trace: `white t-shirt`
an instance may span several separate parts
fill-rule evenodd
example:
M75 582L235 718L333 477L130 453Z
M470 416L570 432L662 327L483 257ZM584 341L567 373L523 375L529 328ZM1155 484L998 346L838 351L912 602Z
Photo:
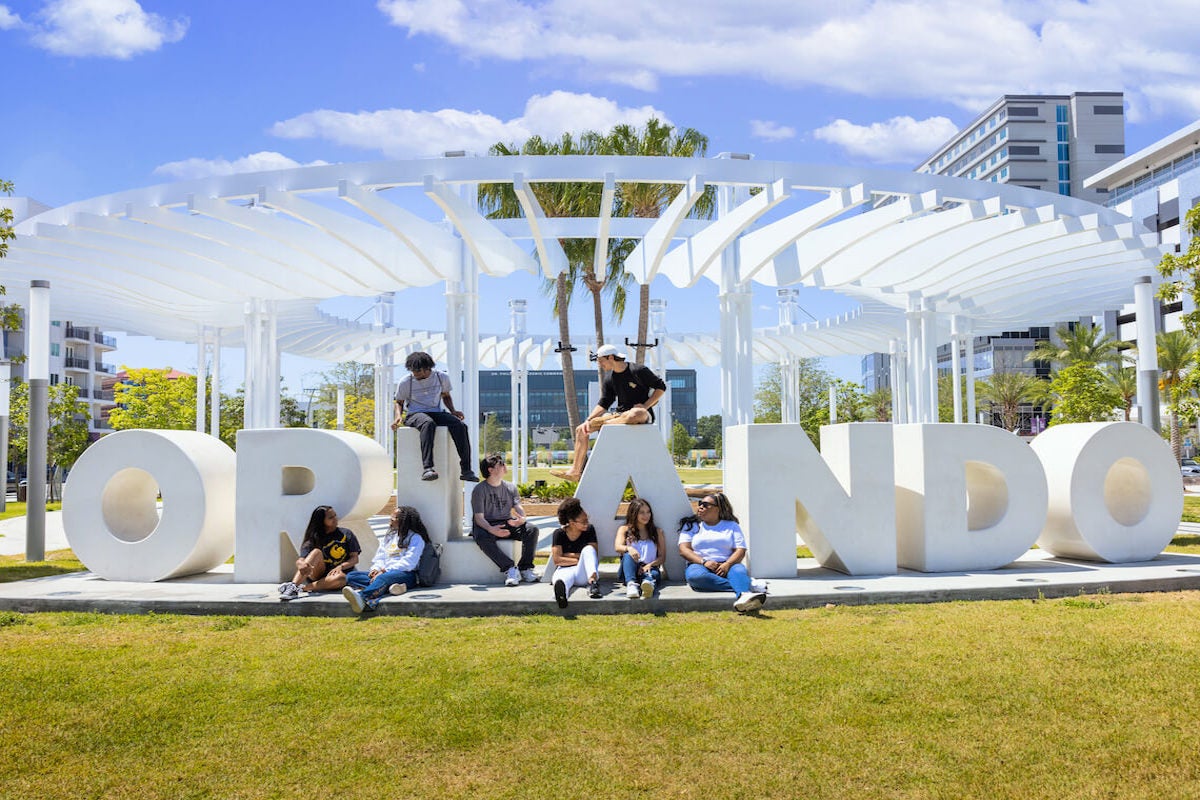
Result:
M638 554L638 563L648 564L654 561L657 556L657 547L654 539L639 539L627 543L627 547L632 547Z
M740 526L731 520L721 520L711 527L702 522L685 528L680 532L679 543L690 542L694 551L706 560L724 562L730 557L735 549L746 548L746 541Z

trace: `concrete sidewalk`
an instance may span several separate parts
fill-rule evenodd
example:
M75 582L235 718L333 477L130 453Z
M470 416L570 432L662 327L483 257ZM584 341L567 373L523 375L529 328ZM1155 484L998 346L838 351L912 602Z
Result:
M796 578L770 580L766 614L775 609L818 607L833 604L914 603L960 600L1049 598L1100 592L1134 592L1200 589L1200 556L1165 553L1146 563L1110 565L1051 558L1044 551L1032 550L1007 567L991 571L933 574L905 571L889 576L849 576L819 567L814 559L798 559ZM87 572L58 575L0 585L0 611L95 611L109 613L167 613L240 615L355 616L340 594L307 596L293 602L279 602L276 584L234 584L231 565L223 565L210 573L155 583L111 582ZM571 616L589 614L636 614L731 610L733 595L695 593L682 583L667 583L652 600L629 600L613 584L614 565L604 565L602 583L606 595L592 601L582 589L576 589L565 612L556 608L549 583L527 584L510 588L498 584L439 586L385 599L376 614L432 617L549 614ZM0 553L24 553L24 519L0 521ZM59 512L47 513L46 551L68 547ZM545 534L544 548L554 525L551 517L534 518ZM386 526L386 517L374 517L371 524L380 534ZM1196 533L1197 526L1183 524L1180 533Z

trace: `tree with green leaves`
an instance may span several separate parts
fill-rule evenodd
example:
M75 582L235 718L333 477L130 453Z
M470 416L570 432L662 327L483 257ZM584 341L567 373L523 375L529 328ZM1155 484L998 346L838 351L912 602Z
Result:
M1031 352L1026 355L1025 361L1045 361L1061 367L1079 363L1097 366L1113 363L1119 363L1124 359L1120 344L1112 334L1104 334L1099 327L1079 324L1072 327L1068 325L1061 326L1056 329L1057 343L1045 340L1039 341Z
M708 137L693 128L679 129L652 117L641 129L624 123L617 126L601 141L601 152L606 155L699 158L707 155ZM623 183L617 185L615 215L642 218L658 218L684 187L679 184ZM639 345L635 350L635 363L644 364L646 348L640 343L647 343L649 332L650 283L639 285L638 334ZM696 218L711 218L716 206L715 194L709 187L693 207L689 215ZM611 257L618 262L616 273L623 276L623 261L633 249L631 241L614 242Z
M500 423L498 413L488 413L480 432L480 439L483 453L487 454L496 453L504 453L509 447L510 441Z
M698 437L697 448L716 450L719 457L722 451L723 421L720 414L700 416L697 420L697 429Z
M884 386L863 396L864 406L872 420L880 422L886 422L891 420L892 412L892 393L889 387Z
M90 443L86 413L86 406L80 404L77 386L62 383L48 387L48 439L47 460L57 476L59 469L70 469ZM29 411L28 384L19 380L12 380L10 394L10 415L9 448L14 460L18 462L26 461L28 454L28 433ZM54 488L60 483L56 479L52 484L52 494L50 499L55 499Z
M999 414L1002 425L1006 430L1013 431L1018 429L1020 418L1020 406L1039 403L1045 395L1046 382L1022 372L998 372L977 383L977 394L980 400L988 404L993 414Z
M1105 377L1111 387L1120 399L1125 421L1130 421L1133 403L1137 393L1137 379L1136 368L1128 366L1120 366L1111 363L1104 370Z
M676 420L672 427L671 434L670 449L676 464L687 465L689 452L694 448L695 440L691 437L686 428L680 421Z
M1164 302L1176 302L1186 292L1192 299L1193 310L1181 315L1181 320L1186 331L1195 336L1200 336L1200 204L1187 211L1185 219L1185 226L1190 235L1190 241L1187 250L1179 254L1168 253L1163 256L1158 266L1159 273L1167 280L1159 286L1158 295Z
M1058 371L1050 381L1049 392L1055 401L1050 424L1055 425L1069 423L1098 422L1112 419L1114 410L1120 406L1121 399L1102 371L1091 364L1080 362L1069 365Z
M1160 388L1167 402L1170 442L1176 460L1180 461L1182 457L1182 434L1180 422L1180 405L1184 398L1193 393L1194 385L1190 379L1200 351L1196 338L1184 330L1157 333L1158 366L1160 374Z
M192 375L181 374L171 377L171 368L123 368L128 376L114 386L114 400L116 407L110 412L109 421L114 429L119 430L136 428L194 430L196 425L196 378Z
M374 394L375 366L355 361L338 362L333 368L321 374L321 383L316 392L321 408L313 413L315 427L334 430L337 426L337 397L339 388L344 389L344 430L356 432L370 438L374 438L375 414L375 401ZM281 417L287 418L281 405ZM285 422L283 427L293 427Z
M11 208L0 206L0 258L4 258L7 254L9 247L9 242L17 236L12 228L14 216ZM1 304L0 309L0 331L16 330L20 321L18 306L14 304ZM11 196L14 190L14 185L10 181L0 180L0 194ZM0 284L0 296L6 295L6 288Z
M570 350L569 303L578 278L585 269L591 269L594 263L595 239L559 239L567 260L567 268L552 280L555 300L553 310L559 324L559 339L564 349L560 351L565 400L569 424L572 431L581 423L575 386L574 362ZM547 217L597 216L602 187L593 183L537 182L531 184L533 193ZM600 136L594 132L586 132L577 139L567 132L557 141L546 140L539 136L533 136L521 145L498 143L489 148L489 156L539 155L594 155ZM489 218L497 219L523 217L524 212L511 183L484 183L478 188L478 202Z

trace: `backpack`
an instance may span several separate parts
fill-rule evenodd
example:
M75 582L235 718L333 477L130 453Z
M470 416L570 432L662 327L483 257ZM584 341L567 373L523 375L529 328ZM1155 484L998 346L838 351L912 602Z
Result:
M442 553L442 545L426 541L416 569L418 585L424 587L435 586L440 576L440 561ZM409 536L418 535L410 532Z

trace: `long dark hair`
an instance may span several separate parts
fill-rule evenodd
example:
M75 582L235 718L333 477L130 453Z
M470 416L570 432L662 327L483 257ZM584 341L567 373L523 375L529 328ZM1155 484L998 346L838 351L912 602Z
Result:
M740 524L733 511L731 503L723 492L714 492L703 497L711 497L719 512L719 521L731 521ZM693 514L680 518L677 531L681 532L688 527L694 527L698 528L701 521L698 515Z
M317 548L325 533L325 517L327 512L333 508L328 505L319 505L313 511L310 517L302 542L302 547Z
M628 542L631 533L634 540L641 539L641 531L638 520L642 509L650 510L650 518L647 524L646 532L648 540L657 540L657 529L651 504L644 499L636 497L629 502L625 522L627 528L626 537Z
M419 534L426 543L430 543L430 537L417 509L411 506L399 506L397 510L398 516L395 527L400 543L407 541L409 532Z

